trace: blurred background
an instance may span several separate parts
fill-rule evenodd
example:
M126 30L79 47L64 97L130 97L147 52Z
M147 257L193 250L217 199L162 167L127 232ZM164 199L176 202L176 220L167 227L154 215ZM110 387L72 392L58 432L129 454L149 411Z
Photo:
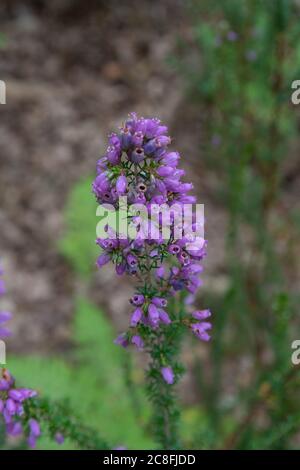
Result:
M97 160L107 148L107 134L116 128L132 110L144 116L157 116L168 124L174 148L181 153L183 164L201 202L205 204L208 255L197 307L213 310L214 333L211 345L202 345L188 337L182 355L186 370L179 392L183 408L181 428L184 448L211 449L300 448L299 370L291 361L291 341L300 338L298 306L300 270L300 172L299 107L291 103L291 83L300 77L300 2L296 0L123 0L51 0L2 0L0 7L0 79L7 83L7 104L0 107L0 251L8 292L4 304L14 313L12 338L7 342L8 366L20 381L53 398L67 398L85 422L93 426L113 444L136 448L154 448L148 424L149 410L143 389L143 369L146 359L131 352L120 351L111 341L128 325L130 281L116 277L110 266L97 273L95 266L95 202L90 189ZM57 448L44 437L39 448ZM71 448L67 441L62 448Z

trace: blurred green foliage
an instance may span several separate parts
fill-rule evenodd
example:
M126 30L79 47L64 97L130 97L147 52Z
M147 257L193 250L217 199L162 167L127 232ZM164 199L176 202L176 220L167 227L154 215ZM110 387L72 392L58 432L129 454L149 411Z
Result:
M298 402L296 388L297 370L291 363L291 344L297 323L295 315L298 293L290 289L290 280L293 276L293 259L299 232L295 225L296 215L281 201L284 185L283 171L287 159L295 159L295 149L297 145L298 115L291 101L291 82L300 77L300 51L298 38L300 33L300 8L298 2L291 0L237 0L215 1L193 0L189 2L192 26L188 40L179 40L179 57L172 61L186 79L188 94L203 117L202 154L209 170L217 175L219 183L219 201L228 215L226 255L226 273L229 283L228 289L219 297L206 293L206 303L214 312L214 332L212 344L210 374L197 362L195 368L199 391L208 422L206 430L211 437L211 447L240 448L285 448L291 446L299 424ZM228 394L228 373L232 378L233 391ZM270 396L261 396L261 390L270 389ZM248 373L243 372L242 362L248 365Z

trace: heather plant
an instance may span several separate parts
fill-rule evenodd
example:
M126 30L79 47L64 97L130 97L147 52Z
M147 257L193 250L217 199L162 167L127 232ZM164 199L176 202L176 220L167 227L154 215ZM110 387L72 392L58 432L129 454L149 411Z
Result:
M219 201L228 215L226 271L228 275L228 287L219 298L206 294L209 302L219 313L215 323L211 357L212 378L208 378L199 365L194 366L213 435L210 445L247 448L258 447L268 444L269 448L289 446L299 420L292 397L296 375L290 360L290 347L295 316L295 293L289 286L294 275L295 244L298 234L294 221L293 211L283 201L282 194L292 177L284 178L284 169L293 164L293 150L297 144L298 118L296 108L290 104L291 84L300 74L299 46L297 40L299 32L299 3L291 0L259 1L243 1L229 0L225 2L192 0L189 4L192 21L191 35L179 43L179 60L174 62L186 79L189 94L205 119L201 120L203 128L201 145L202 157L206 161L208 170L218 175ZM236 385L234 393L226 399L224 388L226 372L233 359L249 361L251 381L242 379ZM260 398L269 387L273 402L271 406L269 396L265 400ZM260 430L257 424L257 415L263 416L264 424ZM228 417L235 413L241 417L228 423Z
M47 434L60 446L66 438L74 444L76 448L105 449L109 449L108 444L100 438L95 430L83 424L76 416L67 403L62 400L50 400L44 397L40 397L36 390L29 388L20 387L16 379L7 368L3 367L0 370L0 419L0 423L1 437L0 442L6 449L6 436L13 440L18 439L20 443L16 446L12 444L11 448L24 448L29 447L34 448L42 433ZM1 324L11 319L11 313L2 311L0 314ZM11 335L10 330L1 326L0 331L0 338L6 338ZM0 297L6 292L5 283L1 276L0 283ZM24 369L25 361L23 358L21 369ZM27 376L25 380L32 380L32 377ZM56 375L53 381L57 382Z
M157 119L146 119L132 113L118 132L110 135L106 154L98 161L96 178L93 184L93 190L99 204L108 204L121 211L120 196L125 197L137 209L130 213L125 222L127 236L122 232L117 233L110 223L106 223L106 236L96 240L102 251L97 261L99 269L111 261L115 265L116 275L128 274L136 280L136 290L129 300L133 309L128 330L117 337L115 342L126 349L131 344L139 350L144 350L151 356L147 371L147 389L149 398L153 405L153 431L157 440L163 448L175 448L179 446L178 426L179 412L176 402L174 385L179 381L183 368L179 361L180 344L184 333L188 328L198 339L209 342L211 323L207 320L210 315L210 310L193 310L192 305L195 295L201 283L199 276L202 271L201 263L206 253L206 241L196 236L191 247L191 231L185 230L180 238L176 238L177 232L173 223L167 238L163 232L161 212L156 212L158 229L153 232L153 209L164 205L174 211L186 204L192 204L197 201L190 193L193 184L181 182L185 172L178 168L179 154L169 150L170 139L166 127ZM142 217L141 204L151 219ZM191 227L194 231L198 222L192 216ZM130 237L128 233L134 233L135 237Z

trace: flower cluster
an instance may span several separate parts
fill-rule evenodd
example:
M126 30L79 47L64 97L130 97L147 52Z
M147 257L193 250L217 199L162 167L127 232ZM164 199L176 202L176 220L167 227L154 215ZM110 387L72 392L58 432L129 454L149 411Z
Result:
M193 215L189 217L187 225L179 238L175 223L171 225L168 237L164 237L159 227L162 219L162 214L157 207L167 207L172 214L172 221L176 220L174 214L184 206L196 203L196 196L189 194L194 185L181 181L186 172L178 167L180 156L178 152L170 151L168 147L171 142L167 128L157 119L145 119L132 113L118 132L109 135L109 145L105 154L98 162L97 173L92 188L99 204L110 204L117 210L121 209L120 200L125 197L130 204L143 205L152 221L142 216L142 211L137 211L128 216L128 227L134 228L134 237L119 235L108 223L106 227L106 236L95 240L102 250L97 262L99 269L110 261L115 264L117 274L121 275L125 272L135 277L138 283L137 292L131 297L130 301L134 308L131 318L129 330L118 337L115 342L125 347L133 343L139 350L144 348L148 332L159 330L162 325L167 326L180 321L189 328L201 341L208 341L211 324L206 320L210 315L209 310L197 311L186 314L179 321L168 307L168 301L179 291L189 292L189 301L193 300L201 282L199 277L202 270L201 261L206 254L206 242L202 237L191 238L191 234L196 230L198 222ZM174 383L174 373L167 363L162 365L161 372L162 376L167 383ZM153 207L156 211L156 222L153 227Z

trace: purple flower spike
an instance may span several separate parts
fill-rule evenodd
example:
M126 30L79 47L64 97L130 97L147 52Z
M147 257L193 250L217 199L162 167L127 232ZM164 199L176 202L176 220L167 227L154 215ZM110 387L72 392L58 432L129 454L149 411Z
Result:
M173 384L174 382L174 373L171 367L164 367L161 369L161 373L163 377L163 378L167 384Z
M11 313L7 312L0 312L0 339L3 338L5 338L11 336L11 332L7 329L1 326L3 324L10 320L12 316Z

